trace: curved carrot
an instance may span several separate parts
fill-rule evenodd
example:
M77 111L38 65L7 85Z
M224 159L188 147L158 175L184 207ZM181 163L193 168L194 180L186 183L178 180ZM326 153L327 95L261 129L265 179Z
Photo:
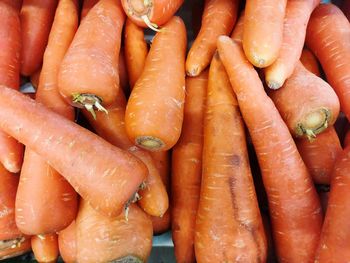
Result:
M77 261L76 256L77 252L76 251L76 221L74 220L68 227L58 233L58 239L59 251L62 258L66 263L73 263Z
M250 62L255 66L261 68L269 66L277 59L282 45L283 37L283 24L287 0L281 0L277 2L274 0L247 0L245 8L244 30L243 37L243 46L245 54Z
M300 61L306 69L313 73L314 74L319 77L321 77L321 74L319 64L317 59L315 56L309 49L305 48L304 48L301 55L300 60Z
M228 35L232 30L236 21L240 0L206 0L203 13L201 28L187 56L186 63L186 72L188 76L197 76L209 65L215 51L217 38L221 35Z
M115 102L119 87L118 67L122 28L125 20L125 17L119 0L100 0L90 11L80 25L68 50L61 64L58 79L58 83L60 94L73 106L89 109L94 115L94 109L103 110L107 107Z
M136 83L133 89L128 102L126 110L125 123L127 133L131 141L143 148L153 151L164 151L173 147L180 136L183 117L183 113L185 94L185 74L184 70L186 43L186 30L183 21L178 17L174 17L164 26L163 30L156 35L154 39L142 74Z
M319 4L320 0L306 0L302 1L298 0L289 0L287 3L284 21L283 36L282 45L277 58L273 63L264 70L266 83L270 89L279 89L292 74L300 58L304 44L307 24L311 14L315 7Z
M140 76L144 68L144 66L148 52L148 47L144 37L144 30L136 25L129 19L127 19L125 26L124 32L125 58L129 79L130 89L132 90L136 82Z
M49 263L56 262L57 259L59 254L58 243L58 237L56 233L52 233L50 234L37 236L37 235L32 237L31 240L31 244L34 255L36 260L40 263Z
M80 19L81 21L85 18L88 13L100 0L84 0L83 3L81 13Z
M171 178L172 198L172 235L174 246L175 256L178 262L195 262L194 245L194 237L195 223L199 200L201 180L202 176L202 158L203 136L203 121L205 104L205 100L207 92L208 76L208 70L202 72L199 76L192 78L186 77L186 94L184 114L184 120L182 132L180 139L173 149L172 156L172 174Z
M299 137L304 136L310 139L316 137L317 134L321 133L329 126L334 124L339 114L339 100L336 94L330 85L320 78L306 70L302 64L299 61L292 75L285 83L281 89L270 92L270 96L279 112L293 135Z
M330 184L331 179L330 177L333 170L334 163L338 155L342 150L342 148L337 134L334 127L330 127L322 133L317 136L314 140L310 141L304 138L296 140L296 144L299 152L313 179L314 183L319 184Z
M77 262L91 263L100 262L132 262L139 263L146 262L152 247L152 224L150 218L135 204L130 205L127 220L123 214L113 218L106 217L100 214L93 209L84 201L82 201L76 222L77 258Z
M51 166L67 179L77 192L97 210L104 214L111 216L119 215L125 204L137 190L147 175L147 170L143 163L131 155L108 143L96 135L50 110L46 107L17 92L0 85L0 103L2 107L0 114L0 128L46 159Z
M43 56L48 39L51 27L53 21L58 0L23 0L23 3L20 15L21 21L22 42L21 53L21 74L27 76L32 75L35 71L39 69L42 62Z
M350 64L347 62L350 61L350 26L349 22L339 8L332 4L320 4L314 11L311 16L307 29L306 40L306 44L316 56L319 60L326 75L328 81L339 97L341 110L344 112L348 119L350 119Z
M220 56L230 78L230 82L237 97L241 112L249 131L258 159L266 192L268 197L273 233L278 259L284 262L311 262L315 254L322 222L322 214L318 197L312 181L307 169L300 156L290 133L270 98L266 94L258 75L253 66L247 61L241 45L227 37L223 36L218 39L218 48Z
M0 241L0 260L3 260L9 258L15 257L26 253L30 251L31 247L31 239L27 237L21 237L17 238L8 240L4 240Z

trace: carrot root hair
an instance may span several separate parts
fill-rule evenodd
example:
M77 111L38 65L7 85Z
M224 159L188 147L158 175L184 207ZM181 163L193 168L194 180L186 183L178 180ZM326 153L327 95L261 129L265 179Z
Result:
M153 30L157 32L160 32L159 27L157 24L151 22L148 16L150 12L153 5L152 0L128 0L129 7L128 11L127 11L129 15L133 16L134 15L139 16L148 27Z
M151 136L140 136L136 138L136 144L143 148L151 151L154 150L158 150L162 148L165 145L163 141L158 138Z
M325 130L328 126L328 124L331 118L331 114L329 110L325 108L321 108L308 114L303 120L303 121L297 124L296 133L301 136L305 134L309 140L311 140L315 138L317 134L318 134Z
M108 112L102 105L102 99L99 97L93 94L84 94L76 93L78 94L73 94L73 99L72 101L76 107L83 108L84 108L91 113L94 119L96 119L96 115L94 110L97 109L98 111L102 111L108 114Z

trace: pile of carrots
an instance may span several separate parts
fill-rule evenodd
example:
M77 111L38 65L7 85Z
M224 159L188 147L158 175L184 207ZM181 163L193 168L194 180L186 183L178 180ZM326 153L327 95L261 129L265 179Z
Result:
M193 1L192 26L187 24L175 13L186 4L184 0L0 0L0 260L24 254L32 250L37 262L55 262L59 256L66 262L147 262L151 252L153 236L171 230L176 259L178 263L203 262L350 262L350 124L350 10L350 1L345 0L335 4L323 4L318 0L245 0L215 0ZM29 81L35 88L35 94L24 94L19 91L21 84ZM153 30L155 35L150 44L145 39L145 28ZM190 47L188 36L193 34L195 38Z

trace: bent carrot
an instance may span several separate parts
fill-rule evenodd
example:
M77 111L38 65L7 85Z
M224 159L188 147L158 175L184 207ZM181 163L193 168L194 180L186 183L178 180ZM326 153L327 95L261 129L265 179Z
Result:
M309 49L305 48L304 48L301 55L300 60L300 61L306 69L314 74L319 77L321 77L320 69L319 64L316 57L315 56Z
M68 50L61 64L58 79L58 84L60 93L71 105L82 108L86 108L94 115L94 109L106 111L104 107L107 107L115 102L119 87L118 67L122 28L124 23L125 17L119 0L100 0L90 11L80 25Z
M36 260L40 263L49 263L56 262L57 259L59 254L58 245L58 237L56 233L52 233L50 234L37 236L37 235L32 237L31 240L31 244L34 255Z
M31 247L31 239L27 237L21 237L17 238L8 240L0 240L0 260L2 260L18 256L26 253L30 251Z
M173 149L172 156L172 174L171 178L172 196L172 200L171 204L172 208L172 235L174 246L175 256L178 262L195 262L194 245L195 222L198 207L202 174L202 158L203 136L203 120L208 79L208 70L202 72L199 76L192 78L186 77L186 94L184 114L184 119L181 137Z
M322 218L320 203L312 181L305 165L302 160L289 131L271 100L266 94L263 86L255 69L246 59L241 45L227 37L219 37L218 44L219 53L228 74L245 122L248 128L258 159L268 200L274 238L278 259L285 262L311 262L315 254L321 228ZM281 161L276 162L276 155Z
M299 62L290 78L287 80L282 88L278 90L272 91L269 94L275 105L292 134L297 137L305 136L310 139L321 133L329 126L334 124L339 114L339 100L336 94L330 85L322 79L311 73Z
M339 8L332 4L320 4L314 11L311 16L307 29L306 40L306 44L316 56L319 60L326 75L328 81L339 97L341 109L344 112L348 119L350 119L350 65L348 62L350 59L350 26L349 22Z
M320 0L307 0L303 1L297 0L289 0L287 3L284 21L283 36L282 44L277 59L269 66L264 70L266 82L269 88L274 89L279 89L292 74L300 58L304 44L307 25L311 14L315 7L319 4Z
M58 239L59 251L60 255L64 261L64 262L68 263L72 263L77 262L76 255L77 254L76 249L76 221L74 220L68 227L58 233Z
M235 24L240 1L238 0L206 0L203 13L201 28L188 54L186 61L186 74L189 76L197 76L209 65L215 51L217 38L221 35L229 35Z
M0 103L2 107L0 114L0 128L46 159L51 166L67 179L77 192L97 210L104 214L111 216L118 215L122 210L124 205L137 190L147 174L146 168L141 161L131 155L108 143L96 135L50 110L46 107L17 92L0 85Z
M81 13L80 19L81 21L85 18L88 13L99 1L100 0L84 0L83 3Z
M42 62L43 56L48 39L58 0L23 0L20 16L21 22L22 41L21 54L21 74L27 76L32 75L35 71L39 69Z
M282 0L277 2L273 0L247 0L245 8L244 30L243 37L243 46L245 54L250 62L255 66L261 68L269 66L277 59L282 45L283 37L283 24L287 0Z
M106 217L100 214L93 209L84 201L82 201L76 222L77 258L77 262L91 263L100 262L132 262L139 263L146 262L152 247L152 224L150 218L135 204L130 205L127 220L123 215L113 218Z
M178 17L174 17L166 24L161 32L157 33L154 39L142 74L134 86L127 105L125 119L126 130L130 140L140 147L153 151L164 151L172 148L180 137L183 113L185 94L185 69L184 71L186 43L186 30L182 19Z

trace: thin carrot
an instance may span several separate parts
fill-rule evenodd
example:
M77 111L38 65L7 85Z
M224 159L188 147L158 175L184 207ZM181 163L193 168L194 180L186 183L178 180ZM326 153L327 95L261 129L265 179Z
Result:
M266 94L258 75L253 66L247 61L241 45L227 37L223 36L218 39L218 48L220 56L230 78L230 82L237 97L241 112L250 134L257 155L261 170L264 184L268 199L274 239L279 262L311 262L315 254L321 228L322 218L320 203L312 181L307 169L300 156L290 133L270 98Z
M27 237L20 237L15 239L7 240L0 240L0 260L2 260L18 256L26 253L30 251L31 247L31 239Z
M58 233L58 239L59 251L62 258L66 263L72 263L77 262L76 255L77 254L76 249L76 221L74 220L68 227Z
M314 74L319 77L321 77L320 68L317 58L315 56L309 49L305 48L304 48L301 55L300 60L300 61L304 66L305 68Z
M194 237L195 223L199 200L202 172L202 158L203 136L203 120L208 79L208 70L202 72L199 76L192 78L186 77L186 94L184 116L184 120L181 137L173 149L172 156L172 174L171 178L172 196L172 234L174 245L175 256L178 262L195 262L194 245Z
M124 93L124 94L129 95L130 92L129 87L129 80L126 63L126 59L124 49L121 49L120 52L119 56L118 69L120 83L120 87L121 87Z
M201 28L188 54L186 61L186 72L188 76L197 76L209 65L214 53L216 49L216 40L221 35L229 35L235 24L240 1L238 0L206 0L203 13Z
M320 4L314 11L311 16L307 29L306 40L306 44L316 56L319 60L326 75L328 81L339 97L341 109L344 112L348 119L350 119L350 64L347 62L350 61L350 26L349 22L339 8L332 4Z
M148 52L148 48L144 36L144 29L139 27L133 23L130 19L127 19L125 26L124 33L125 57L126 64L129 77L130 90L132 90L136 82L140 76L144 68L144 66Z
M281 0L276 2L275 0L246 0L243 40L243 46L245 54L250 62L257 67L263 68L269 66L277 59L282 45L283 37L283 24L287 0Z
M122 28L125 20L125 16L119 0L100 0L90 11L80 25L68 50L61 64L58 79L59 90L61 94L72 106L89 109L93 115L95 109L106 111L104 107L107 107L115 102L119 87L118 67Z
M21 55L21 74L27 76L31 75L40 68L42 62L43 56L48 39L51 27L53 21L58 0L23 0L23 3L20 15L21 23L22 40Z
M266 82L269 88L274 89L279 89L292 74L300 58L304 44L307 25L311 14L315 7L319 4L320 0L306 0L302 1L298 0L289 0L287 3L285 16L284 20L283 37L282 45L277 58L273 63L264 70Z
M334 124L339 114L339 100L336 94L330 85L322 79L311 73L299 62L290 78L285 83L281 89L269 92L269 94L275 105L291 132L293 136L299 137L303 136L309 138L315 138L317 134L321 133L329 126Z
M128 219L123 215L113 218L109 218L100 214L93 209L84 201L82 201L76 222L77 258L77 262L91 263L100 262L132 262L139 263L146 262L152 247L152 224L150 219L137 205L133 204L129 207Z
M88 13L99 1L100 0L83 0L83 3L81 13L80 19L81 21L85 18Z
M31 244L34 255L36 260L40 263L49 263L56 262L57 259L59 254L58 243L58 237L56 233L52 233L50 234L37 236L37 235L32 237L31 240Z
M178 17L174 17L166 24L161 32L157 33L154 39L142 74L136 83L133 89L128 102L126 110L125 123L127 133L131 141L143 148L153 151L164 151L172 148L180 137L183 114L185 94L185 69L184 71L186 43L186 30L183 21Z

